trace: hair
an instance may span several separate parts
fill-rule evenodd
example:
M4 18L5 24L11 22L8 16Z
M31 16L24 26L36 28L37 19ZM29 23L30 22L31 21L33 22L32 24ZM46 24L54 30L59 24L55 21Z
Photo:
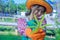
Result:
M45 7L41 5L36 4L31 6L36 6L37 5L39 9L40 6L44 8L44 12L43 10L44 13L46 11L46 7ZM26 16L29 16L31 13L31 8L29 12L26 12Z

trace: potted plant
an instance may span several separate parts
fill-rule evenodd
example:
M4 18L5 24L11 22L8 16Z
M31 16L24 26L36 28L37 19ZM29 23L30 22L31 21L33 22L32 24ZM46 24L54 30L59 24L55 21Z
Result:
M36 28L35 26L30 26L30 28L34 28L34 31L33 29L31 33L33 33L37 32L39 28L43 29L47 26L51 26L51 24L48 24L42 25L46 12L42 17L42 18L39 22L38 19L37 20L36 15L34 15L34 18L36 22L35 24L34 22L32 23L36 25L37 24Z

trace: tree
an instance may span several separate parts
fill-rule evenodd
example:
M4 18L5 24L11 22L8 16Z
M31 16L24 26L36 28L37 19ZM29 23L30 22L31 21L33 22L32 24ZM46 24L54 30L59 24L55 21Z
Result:
M2 0L0 0L0 12L4 11L3 10L3 4Z
M18 10L21 11L26 11L26 5L24 4L19 4L18 6Z
M9 0L9 4L10 14L12 14L16 13L17 9L17 7L13 0Z

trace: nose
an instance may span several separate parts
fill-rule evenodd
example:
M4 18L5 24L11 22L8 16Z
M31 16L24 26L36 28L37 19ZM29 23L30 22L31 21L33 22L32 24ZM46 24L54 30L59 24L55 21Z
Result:
M41 15L41 11L38 11L38 15Z

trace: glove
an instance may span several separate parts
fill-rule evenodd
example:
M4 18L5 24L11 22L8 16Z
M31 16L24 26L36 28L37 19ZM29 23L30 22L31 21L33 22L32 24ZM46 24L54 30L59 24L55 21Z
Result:
M39 28L37 32L32 34L31 32L33 31L29 28L26 28L25 32L26 36L32 39L33 40L44 40L45 35L46 35L44 30L40 28Z

